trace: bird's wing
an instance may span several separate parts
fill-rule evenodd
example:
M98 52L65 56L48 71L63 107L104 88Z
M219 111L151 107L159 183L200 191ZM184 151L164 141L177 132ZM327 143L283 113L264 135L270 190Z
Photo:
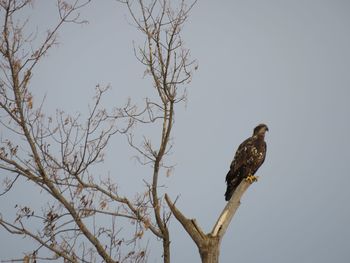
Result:
M253 175L256 173L256 172L264 162L265 160L266 155L266 151L267 145L266 147L266 143L264 140L263 144L263 148L261 153L262 155L262 159L257 159L256 158L257 162L253 170L251 171Z
M250 157L251 149L254 145L254 138L250 137L243 142L241 143L236 152L233 160L230 166L230 170L226 177L226 182L230 182L235 179L238 175L237 171L238 172L242 166L246 165L247 161Z
M254 138L252 137L250 137L243 142L241 143L236 152L233 161L231 162L230 169L232 169L234 171L238 169L243 165L245 165L251 154L251 148L254 147Z

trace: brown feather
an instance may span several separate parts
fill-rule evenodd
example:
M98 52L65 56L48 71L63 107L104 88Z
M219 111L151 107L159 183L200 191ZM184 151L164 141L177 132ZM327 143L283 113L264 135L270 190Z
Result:
M254 175L258 169L263 163L265 159L266 155L266 142L264 141L264 137L265 133L268 129L266 125L262 124L255 128L253 136L247 139L242 143L241 143L236 152L233 160L230 166L230 169L226 176L227 189L225 195L225 200L229 201L233 193L242 180L250 175Z

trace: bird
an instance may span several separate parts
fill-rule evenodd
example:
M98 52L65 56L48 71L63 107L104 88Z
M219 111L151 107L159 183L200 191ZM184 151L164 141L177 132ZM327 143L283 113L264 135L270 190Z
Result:
M231 163L229 172L227 173L226 178L227 189L225 193L225 200L228 201L230 200L235 190L242 181L244 179L251 183L258 180L255 174L260 166L264 163L266 155L266 150L265 133L269 130L266 124L260 124L254 128L253 135L241 143L238 148Z

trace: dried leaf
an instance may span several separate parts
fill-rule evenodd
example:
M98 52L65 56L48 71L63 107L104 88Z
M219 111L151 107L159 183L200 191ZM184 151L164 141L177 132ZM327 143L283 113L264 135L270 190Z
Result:
M100 206L100 207L102 210L106 208L107 206L107 202L105 201L101 201Z

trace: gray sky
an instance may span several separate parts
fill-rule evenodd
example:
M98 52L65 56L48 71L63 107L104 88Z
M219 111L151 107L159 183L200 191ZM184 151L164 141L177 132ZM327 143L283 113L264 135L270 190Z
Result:
M350 261L350 207L347 203L350 198L350 177L345 165L350 162L349 118L350 114L350 2L343 0L247 1L217 1L202 0L197 3L184 30L183 40L198 62L199 68L188 88L188 103L177 108L174 135L175 147L169 161L177 164L172 176L162 180L171 196L181 195L177 205L188 217L197 219L206 232L210 231L224 205L225 177L236 149L243 140L250 136L255 125L262 122L268 124L270 131L267 136L268 151L266 161L257 174L261 177L258 183L251 186L243 198L241 206L224 238L221 249L221 262L264 263L278 262L291 263L297 262L344 263ZM110 84L113 88L105 102L107 108L121 106L129 96L140 102L147 96L154 96L150 80L143 77L143 68L133 56L132 41L140 41L140 34L128 24L127 10L113 1L95 1L82 13L90 24L83 26L66 26L60 35L60 45L50 51L49 55L38 67L32 83L34 94L47 95L46 108L49 113L60 107L72 113L84 111L97 83ZM134 185L142 186L142 179L149 178L152 169L139 166L131 157L136 154L128 148L124 138L120 136L109 149L105 169L114 173L123 194L134 196ZM174 218L171 223L172 249L172 262L200 262L197 247ZM55 18L54 10L50 9L46 1L36 1L36 8L32 20L43 28ZM22 244L23 240L13 240L0 229L0 254L2 259L16 255L15 244ZM151 241L150 246L153 250L149 262L163 262L158 255L159 243ZM38 195L28 191L25 195L17 194L12 197L26 200L30 194L35 201ZM148 130L150 136L156 136L156 130ZM6 208L10 197L0 204Z

